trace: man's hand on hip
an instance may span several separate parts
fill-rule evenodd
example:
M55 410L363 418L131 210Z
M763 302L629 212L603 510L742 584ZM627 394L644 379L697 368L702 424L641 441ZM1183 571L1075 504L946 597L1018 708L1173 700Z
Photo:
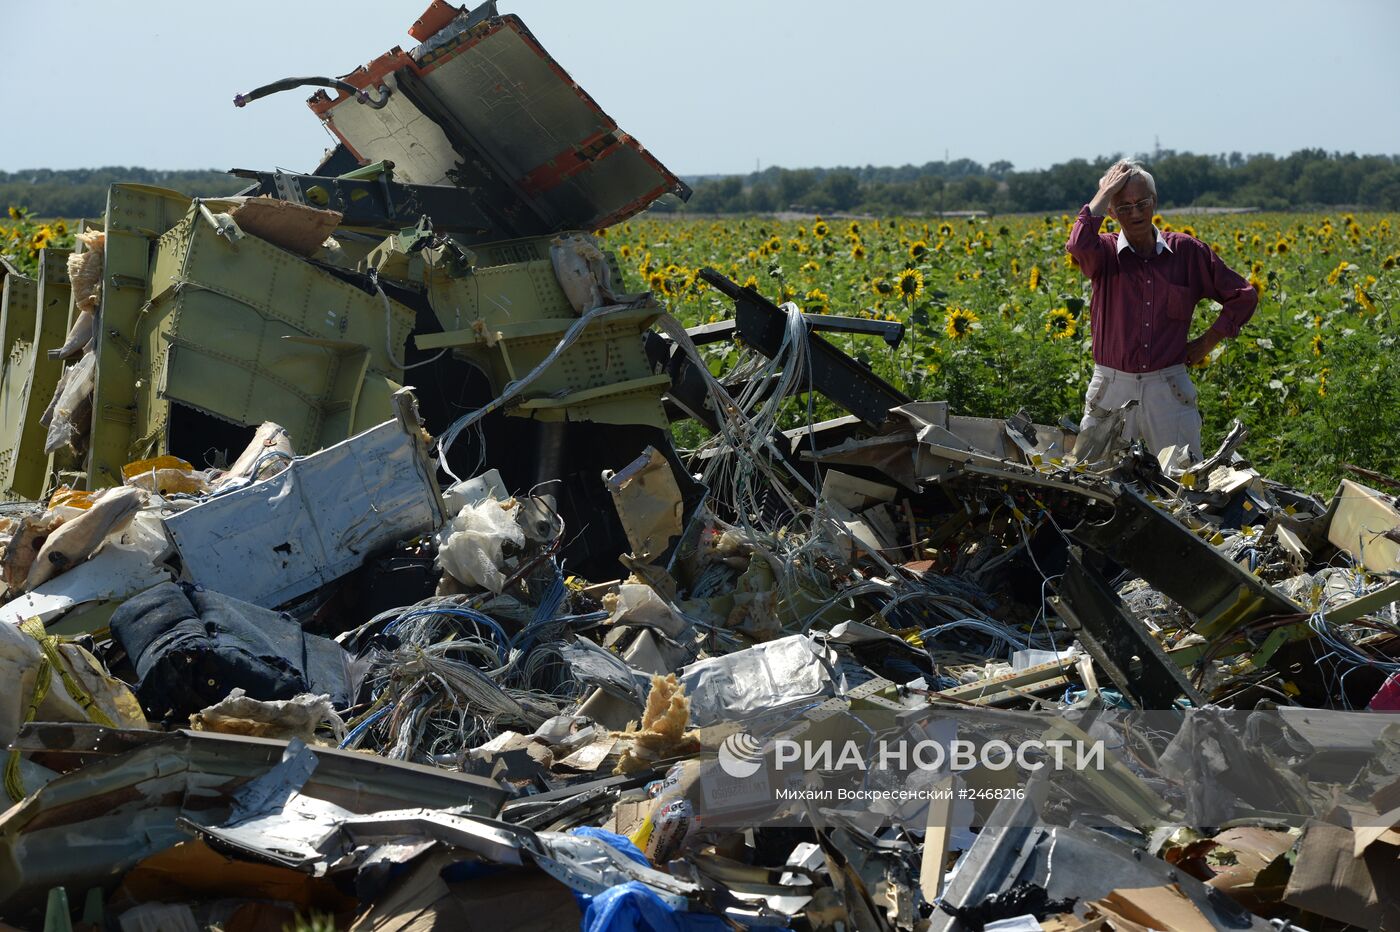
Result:
M1186 364L1190 366L1196 366L1202 363L1219 342L1219 338L1212 333L1208 331L1201 336L1188 342L1186 348Z

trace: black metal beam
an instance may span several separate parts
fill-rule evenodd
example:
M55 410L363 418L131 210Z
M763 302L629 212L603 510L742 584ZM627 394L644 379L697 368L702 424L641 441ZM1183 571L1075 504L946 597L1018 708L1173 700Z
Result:
M505 222L481 209L478 191L451 186L399 184L382 176L376 179L350 179L338 177L233 169L230 174L255 182L255 187L248 192L340 212L343 226L370 228L388 233L415 226L424 215L432 219L434 232L453 232L469 244L484 243L548 232L544 229L525 227Z
M1138 708L1150 710L1170 709L1177 698L1186 697L1197 707L1204 705L1204 699L1167 655L1143 623L1126 611L1121 601L1097 572L1084 566L1082 549L1071 545L1064 574L1056 586L1057 596L1050 598L1050 604L1113 683Z
M819 337L809 324L808 335L811 387L834 401L872 427L880 427L889 416L889 409L912 402L911 398L878 376L866 366ZM752 289L742 287L714 270L706 268L700 271L700 277L735 302L737 330L745 342L770 358L777 354L782 344L787 319L785 312Z
M803 314L814 332L839 332L860 335L872 335L881 337L892 349L898 347L905 334L904 323L833 315ZM687 333L696 345L704 345L732 338L738 326L735 320L726 320L686 329Z
M1069 533L1075 540L1121 564L1146 580L1150 585L1198 617L1197 632L1211 639L1249 622L1267 617L1306 614L1301 608L1238 564L1130 487L1124 486L1117 497L1113 517L1101 523L1083 522Z

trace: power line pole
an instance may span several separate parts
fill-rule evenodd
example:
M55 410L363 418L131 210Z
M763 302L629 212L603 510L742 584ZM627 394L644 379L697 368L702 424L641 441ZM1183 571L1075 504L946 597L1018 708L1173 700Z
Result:
M943 175L940 185L940 207L939 212L940 220L945 214L945 199L946 187L948 180L949 150L945 147L945 153Z

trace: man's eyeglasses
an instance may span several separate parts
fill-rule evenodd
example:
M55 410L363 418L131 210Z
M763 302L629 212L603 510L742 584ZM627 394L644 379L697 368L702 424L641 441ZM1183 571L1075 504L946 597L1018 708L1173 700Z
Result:
M1116 213L1120 215L1149 211L1155 198L1149 196L1136 202L1119 205L1114 208Z

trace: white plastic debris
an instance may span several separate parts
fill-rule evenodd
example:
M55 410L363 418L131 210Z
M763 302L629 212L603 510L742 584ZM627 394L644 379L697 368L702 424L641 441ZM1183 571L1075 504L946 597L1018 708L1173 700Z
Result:
M691 726L702 727L724 721L742 721L770 711L836 694L829 653L814 640L804 635L793 635L726 655L699 661L682 668L680 679L691 701Z
M507 576L502 571L506 543L523 548L525 541L524 533L515 519L519 504L515 499L506 502L487 499L472 505L466 505L438 534L438 561L442 569L459 582L498 593L503 590Z
M477 504L488 499L506 501L510 496L497 469L492 468L475 477L457 482L443 491L442 497L445 511L449 514L458 514L464 507Z
M109 536L125 528L148 499L144 490L128 487L118 487L104 491L95 497L90 508L78 516L64 522L48 537L30 569L25 587L31 590L88 559Z
M96 356L89 351L76 363L64 370L57 387L47 423L48 430L44 449L45 453L52 453L75 444L87 432L78 413L79 409L90 397L93 391L95 376Z

